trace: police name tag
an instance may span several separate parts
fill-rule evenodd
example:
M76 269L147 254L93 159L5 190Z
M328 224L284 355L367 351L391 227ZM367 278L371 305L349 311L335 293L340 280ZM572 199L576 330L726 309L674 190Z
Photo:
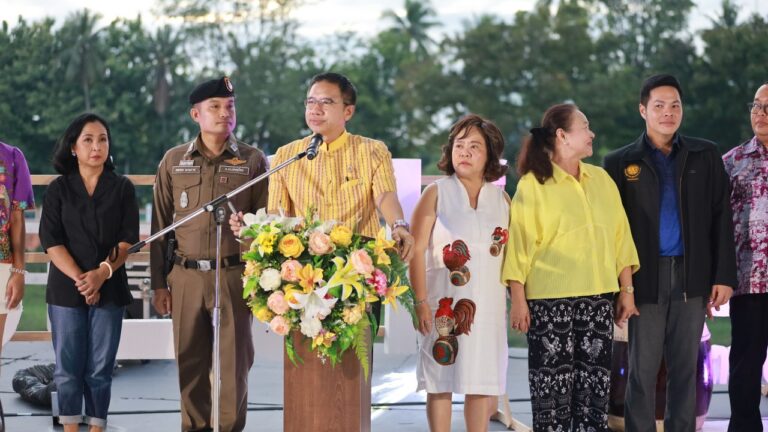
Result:
M172 174L200 174L200 166L173 166L172 169Z
M249 167L245 166L228 166L224 165L219 167L218 173L224 173L241 175L245 175L245 176L249 175Z

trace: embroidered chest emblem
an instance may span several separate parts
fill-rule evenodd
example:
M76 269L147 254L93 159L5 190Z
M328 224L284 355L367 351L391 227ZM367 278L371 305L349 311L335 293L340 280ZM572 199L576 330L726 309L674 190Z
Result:
M641 172L641 167L637 164L630 164L625 167L624 172L625 177L629 181L637 181Z
M452 309L453 297L446 297L439 300L439 305L435 315L435 328L439 335L433 346L432 354L437 363L443 365L450 365L454 363L459 349L457 336L470 333L476 310L476 305L472 300L466 299L460 299Z
M490 247L490 251L491 255L495 257L499 255L503 249L503 246L507 243L508 239L508 230L500 227L496 227L492 234L492 244Z
M453 285L458 286L464 286L470 279L470 271L465 264L471 259L469 248L463 240L457 240L450 244L443 247L443 262L450 271L450 280Z
M224 162L234 166L238 166L243 164L246 163L246 160L239 159L238 157L235 157L230 159L224 160Z

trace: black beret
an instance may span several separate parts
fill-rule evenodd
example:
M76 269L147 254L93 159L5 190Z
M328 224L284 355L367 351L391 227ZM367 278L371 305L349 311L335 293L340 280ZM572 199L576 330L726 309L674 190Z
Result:
M190 104L193 105L213 97L235 97L234 89L232 84L228 77L225 76L221 78L209 80L202 83L195 87L189 95L188 99Z

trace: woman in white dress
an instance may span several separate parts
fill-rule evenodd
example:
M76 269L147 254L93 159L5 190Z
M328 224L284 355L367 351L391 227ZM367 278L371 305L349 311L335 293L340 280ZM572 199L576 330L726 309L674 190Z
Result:
M502 189L490 183L505 175L507 167L501 164L504 145L503 135L494 124L476 115L469 114L452 126L448 143L444 146L438 167L449 176L425 188L413 214L412 227L415 243L415 253L409 268L410 279L415 293L420 336L417 369L418 389L427 391L427 417L431 432L450 431L453 393L465 394L464 416L468 432L487 431L490 416L496 411L498 396L505 394L507 365L506 292L500 277L509 220L509 198Z

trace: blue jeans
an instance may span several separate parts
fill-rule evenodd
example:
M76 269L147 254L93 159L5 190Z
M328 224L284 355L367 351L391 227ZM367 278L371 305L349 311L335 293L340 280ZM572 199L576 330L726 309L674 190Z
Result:
M76 424L81 422L83 401L85 400L86 424L106 428L106 421L111 395L112 374L120 338L124 306L107 305L103 307L68 307L49 305L48 310L51 325L52 339L56 360L54 379L57 388L60 413L59 421L63 424Z

